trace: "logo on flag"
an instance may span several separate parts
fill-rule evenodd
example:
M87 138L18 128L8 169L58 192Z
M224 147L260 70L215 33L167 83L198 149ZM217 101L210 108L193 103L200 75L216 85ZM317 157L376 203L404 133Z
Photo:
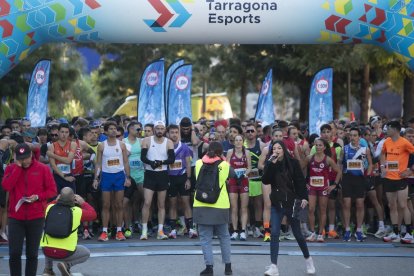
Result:
M176 81L176 88L179 90L184 90L188 87L189 83L189 80L187 76L183 75L182 75L178 77Z
M149 86L153 86L157 85L159 77L158 79L158 73L155 71L151 71L153 72L149 72L146 79L147 83Z
M35 80L38 85L42 85L45 81L46 77L45 75L45 71L41 68L40 68L36 71L35 76Z
M329 90L329 83L326 79L322 78L323 79L319 79L316 83L316 87L315 87L317 92L321 94L324 94L328 92Z
M264 94L262 95L266 95L268 93L270 85L269 84L269 80L267 80L264 85L262 93Z

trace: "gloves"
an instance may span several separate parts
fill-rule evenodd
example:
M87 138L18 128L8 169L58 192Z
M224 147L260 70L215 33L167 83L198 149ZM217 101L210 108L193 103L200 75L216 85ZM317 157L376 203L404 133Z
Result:
M150 165L153 170L154 170L162 165L162 161L160 160L154 160L156 161L151 161L151 164Z

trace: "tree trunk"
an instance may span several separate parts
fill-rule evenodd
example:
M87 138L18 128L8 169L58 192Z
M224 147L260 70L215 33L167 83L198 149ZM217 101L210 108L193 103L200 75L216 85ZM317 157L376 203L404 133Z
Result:
M363 71L363 73L361 97L360 110L361 108L360 117L360 123L364 123L368 122L369 104L370 88L370 66L369 64L365 64Z
M241 95L240 112L240 118L243 122L245 120L246 114L246 106L247 88L247 80L244 76L246 75L244 71L243 76L243 78L241 78Z
M414 117L414 75L410 74L412 75L405 77L404 81L403 96L403 118L404 122L405 122Z
M299 84L300 94L300 102L299 117L299 121L302 122L307 122L309 117L309 105L310 89L311 81L309 77L307 77L308 81L302 83L304 84L302 85Z

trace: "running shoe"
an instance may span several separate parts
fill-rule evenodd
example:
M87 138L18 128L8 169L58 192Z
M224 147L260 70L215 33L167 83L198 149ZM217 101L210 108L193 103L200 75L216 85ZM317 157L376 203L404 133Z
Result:
M263 236L263 235L259 228L258 227L254 227L253 237L256 238L262 238Z
M58 268L61 273L62 276L69 276L71 275L70 270L70 268L68 264L67 263L59 262L57 265Z
M351 232L349 231L345 231L343 238L343 241L346 242L350 242L351 240Z
M306 270L307 274L315 274L316 270L314 266L314 265L312 257L307 258L309 259L305 259L306 266Z
M164 234L164 231L162 230L160 231L158 231L157 234L157 239L160 240L167 240L168 238L168 236Z
M91 239L92 237L89 232L88 229L84 229L82 239L85 240Z
M6 233L5 232L1 232L0 235L0 237L6 241L8 241L8 237Z
M182 226L180 226L177 233L178 236L183 236L188 233L186 226L184 225Z
M324 235L320 234L320 236L319 234L316 241L319 242L324 242L325 240L324 239Z
M104 241L102 242L108 241L108 233L106 232L102 232L98 239L98 241Z
M271 234L269 232L265 232L264 238L264 242L270 242L271 240Z
M271 265L266 267L266 272L265 270L264 275L269 276L279 276L279 273L278 268L275 264L271 264Z
M408 233L406 233L404 237L405 238L401 238L401 243L406 244L410 244L414 243L414 239L412 235Z
M44 270L42 276L56 276L56 275L53 270L54 269L50 269L44 268Z
M148 235L147 231L142 231L142 233L140 237L140 240L148 240Z
M315 242L317 238L316 234L314 232L310 232L312 233L306 238L306 241L311 242Z
M132 232L129 228L125 230L124 234L125 238L130 238L132 236Z
M176 239L177 237L177 232L175 229L171 231L168 236L170 239Z
M328 233L328 239L339 239L339 237L338 233L334 230L330 230Z
M386 236L386 232L384 228L383 229L379 228L378 230L374 235L376 238L381 239L385 237Z
M364 239L363 234L362 232L357 231L357 233L356 231L354 235L355 237L357 242L363 242Z
M392 233L384 237L383 240L385 242L400 242L401 239L399 235L394 233L393 231Z
M246 241L247 239L246 234L244 231L240 233L240 241Z
M127 240L126 239L126 238L123 233L122 231L118 231L116 234L116 235L115 239L119 241Z
M231 240L235 241L236 240L239 238L239 234L237 232L233 232L233 234L231 236Z
M190 239L196 238L198 237L198 233L196 229L193 229L191 228L188 233Z
M296 239L291 231L290 231L283 237L287 240L293 241L296 240Z
M251 229L253 229L250 225L247 229L247 236L253 236L253 230Z

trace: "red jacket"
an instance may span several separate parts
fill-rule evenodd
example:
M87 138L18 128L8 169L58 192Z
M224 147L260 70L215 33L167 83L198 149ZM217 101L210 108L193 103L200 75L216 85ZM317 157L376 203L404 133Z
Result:
M23 168L13 164L7 166L5 172L2 183L3 189L9 192L9 198L8 217L19 220L30 220L44 218L47 200L56 196L57 190L55 182L49 167L35 160L32 160L32 164L27 168ZM29 197L32 195L38 195L39 200L32 203L24 203L17 212L14 210L19 200L23 197Z

